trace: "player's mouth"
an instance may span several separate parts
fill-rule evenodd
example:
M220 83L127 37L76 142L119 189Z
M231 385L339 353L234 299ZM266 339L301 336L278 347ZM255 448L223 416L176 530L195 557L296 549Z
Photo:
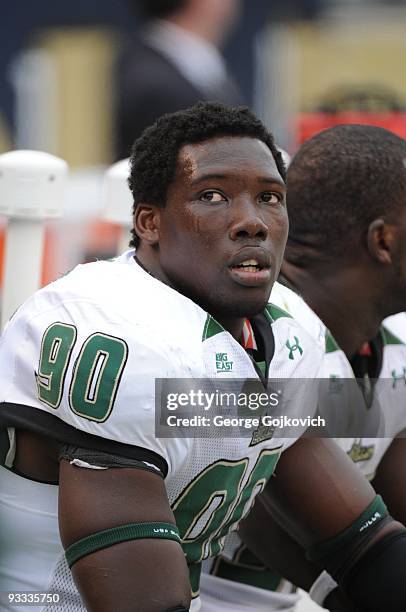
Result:
M258 287L269 284L271 277L271 273L269 259L264 255L247 258L237 257L230 267L231 274L234 281L241 285L249 287ZM242 261L238 261L239 258Z

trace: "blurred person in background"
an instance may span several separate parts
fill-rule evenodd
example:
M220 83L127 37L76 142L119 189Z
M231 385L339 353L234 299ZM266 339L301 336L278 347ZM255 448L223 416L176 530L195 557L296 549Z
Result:
M139 12L144 21L141 33L126 52L119 67L117 105L117 159L129 156L132 144L145 128L163 114L185 108L201 100L209 100L232 104L243 103L242 97L229 74L219 49L238 20L241 0L152 0L130 0L131 7Z

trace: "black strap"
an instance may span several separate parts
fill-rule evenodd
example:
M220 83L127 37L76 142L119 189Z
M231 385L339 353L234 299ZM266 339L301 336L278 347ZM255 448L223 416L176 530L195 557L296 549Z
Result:
M34 407L4 402L0 404L0 427L12 427L33 432L53 439L59 442L96 450L137 460L152 463L161 473L164 479L168 472L168 465L164 458L152 450L100 437L75 428L53 415Z
M272 328L264 312L250 319L258 349L247 349L247 353L251 356L257 373L266 388L268 377L270 364L274 355L275 347L275 342ZM257 365L257 363L262 361L266 363L265 375Z

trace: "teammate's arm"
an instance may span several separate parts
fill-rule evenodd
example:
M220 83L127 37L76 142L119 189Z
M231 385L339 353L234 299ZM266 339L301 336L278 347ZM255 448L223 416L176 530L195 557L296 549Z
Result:
M96 612L162 612L178 606L188 610L190 603L190 586L185 558L180 544L173 540L150 537L120 542L84 555L70 567L76 584L88 611ZM114 527L147 523L162 523L175 526L175 520L168 501L162 476L147 470L132 468L90 469L71 465L67 460L62 460L60 467L59 520L62 541L66 551L72 550L71 546L86 537Z
M382 495L393 517L406 525L406 497L405 493L406 483L406 437L397 437L391 444L387 450L377 469L375 477L372 483L376 491ZM406 436L405 431L402 436Z
M239 533L244 542L249 543L250 551L254 554L273 570L298 587L310 592L311 587L319 577L323 570L322 566L310 562L306 557L306 550L283 529L263 501L263 496L259 495L256 500L253 508L246 519L239 524ZM322 596L317 598L318 603L323 603L323 607L336 612L353 612L354 608L340 588L331 587L332 579L328 588L331 589L326 597Z
M306 559L305 550L298 542L291 537L285 529L281 527L263 500L263 496L259 495L256 499L255 503L249 514L239 525L239 533L244 542L249 544L250 551L254 554L280 575L302 589L309 590L311 586L322 570L322 567L312 564Z
M279 522L299 542L306 547L334 536L353 522L373 500L376 494L372 487L352 462L333 440L318 438L301 438L282 454L274 473L263 493L264 502L269 506Z
M283 454L275 472L263 494L262 500L291 535L309 552L312 559L326 568L340 584L344 585L347 594L351 593L351 599L361 610L366 609L370 612L383 609L392 610L406 597L406 567L403 561L406 553L405 529L398 523L381 513L383 520L371 517L365 521L366 525L356 525L375 499L375 491L339 447L331 440L302 438ZM382 601L383 597L391 597L394 607L388 607L388 603ZM241 532L246 544L252 549L247 533ZM272 568L272 560L261 555L262 559Z

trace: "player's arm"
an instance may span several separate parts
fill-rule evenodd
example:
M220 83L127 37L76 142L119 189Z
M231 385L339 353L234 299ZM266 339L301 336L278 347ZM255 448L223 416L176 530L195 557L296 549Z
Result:
M406 481L406 437L398 437L391 444L387 450L377 469L375 477L372 483L376 491L382 495L387 505L392 516L406 525L406 497L405 493ZM406 431L402 434L406 436Z
M343 588L351 600L359 609L374 612L380 610L397 610L396 606L406 600L406 532L403 527L388 516L379 501L375 499L375 491L339 447L331 440L312 438L302 438L283 453L274 476L268 484L263 494L263 502L278 519L283 527L305 548L310 559L326 569ZM246 545L252 548L253 544L242 531ZM261 556L262 560L272 567L272 559ZM394 602L391 608L386 600Z
M172 525L176 530L174 517L168 502L163 477L148 470L133 468L90 469L71 465L69 461L62 460L60 468L59 519L61 537L76 585L88 610L96 612L164 612L171 609L190 609L190 586L186 562L181 546L176 540L154 537L155 528L157 536ZM144 527L148 533L146 537L134 538ZM103 535L99 533L115 527L119 528ZM127 540L119 542L126 530ZM78 560L73 560L82 553ZM83 540L92 535L91 539Z

